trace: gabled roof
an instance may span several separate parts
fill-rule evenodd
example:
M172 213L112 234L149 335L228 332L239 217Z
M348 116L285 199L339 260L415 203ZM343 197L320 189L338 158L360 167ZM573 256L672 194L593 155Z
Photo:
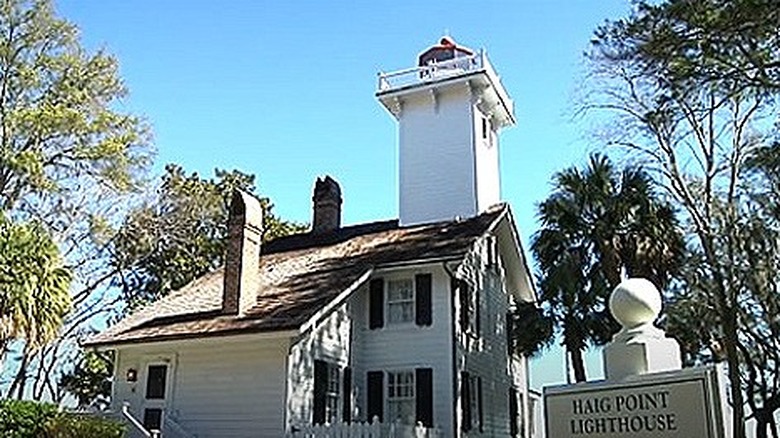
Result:
M498 204L482 214L471 219L402 227L394 220L344 227L326 234L305 233L279 238L264 245L259 262L260 270L256 304L241 315L221 315L223 279L222 269L209 273L177 291L139 310L103 332L87 340L83 345L92 347L188 338L298 329L321 309L373 269L408 262L420 262L463 257L477 239L494 228L496 223L510 212L507 204Z

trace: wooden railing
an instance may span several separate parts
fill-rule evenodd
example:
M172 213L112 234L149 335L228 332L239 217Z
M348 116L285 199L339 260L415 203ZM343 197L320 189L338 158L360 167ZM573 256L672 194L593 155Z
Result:
M434 428L428 428L419 423L412 425L397 423L381 423L375 416L373 421L364 423L359 422L347 423L340 423L325 425L312 425L293 427L286 433L285 438L366 438L439 438L441 435L439 430Z

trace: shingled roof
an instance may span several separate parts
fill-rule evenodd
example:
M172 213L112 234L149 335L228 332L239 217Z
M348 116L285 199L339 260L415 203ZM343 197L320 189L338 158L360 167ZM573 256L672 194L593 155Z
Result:
M508 210L507 204L500 204L471 219L402 227L394 220L344 227L325 234L305 233L279 238L264 245L259 262L260 276L256 304L240 315L226 315L221 313L223 290L223 269L216 270L125 318L107 330L87 340L84 345L93 347L188 338L298 329L317 312L373 269L405 262L421 261L464 256L476 239L485 234Z

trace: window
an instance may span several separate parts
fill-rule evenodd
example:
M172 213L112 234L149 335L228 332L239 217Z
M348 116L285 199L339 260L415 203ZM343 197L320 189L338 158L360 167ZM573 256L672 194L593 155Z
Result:
M479 380L477 377L471 376L468 382L469 386L469 401L470 423L471 429L477 429L479 426L479 418L478 414L480 411L480 393Z
M399 422L405 424L415 424L419 422L428 427L433 427L434 423L433 408L433 369L423 367L411 370L389 371L368 371L366 375L367 390L366 407L367 418L372 419L376 417L383 422Z
M395 324L410 322L414 321L415 313L415 301L413 283L411 279L400 279L388 281L387 307L388 323Z
M327 382L325 396L325 422L332 424L336 422L338 418L338 412L340 377L339 368L332 364L328 364L327 371Z
M489 133L488 135L488 130L489 124L487 118L482 117L481 121L482 133L482 139L488 139Z
M432 304L432 291L433 279L431 273L420 273L411 277L387 280L380 278L371 279L369 288L368 313L368 326L371 330L383 328L386 324L393 325L409 324L413 322L420 327L433 325Z
M482 431L483 427L482 382L480 377L474 376L467 372L461 372L461 393L462 429L468 431L475 429Z
M487 258L486 262L488 269L496 269L498 262L498 251L497 242L495 236L489 236L486 242Z
M144 410L143 423L144 427L148 430L161 430L162 422L162 409L158 408L148 408Z
M407 424L414 424L416 415L415 392L415 371L402 371L398 372L387 372L387 417L390 422L399 422Z
M459 280L461 315L460 313L462 331L479 337L479 297L476 289L471 286L466 280Z
M167 368L167 365L148 365L146 392L146 399L165 399L165 392Z
M314 415L313 422L316 424L331 424L336 423L339 419L339 402L340 388L342 383L340 377L340 368L335 364L320 360L315 360L314 364L315 368L314 373L314 394L313 407Z

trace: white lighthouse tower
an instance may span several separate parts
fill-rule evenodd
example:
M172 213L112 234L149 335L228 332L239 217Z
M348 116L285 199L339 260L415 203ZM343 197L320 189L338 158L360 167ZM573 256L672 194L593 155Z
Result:
M408 225L475 216L500 200L498 134L501 128L515 123L513 104L484 52L477 53L458 45L448 37L443 37L440 43L419 54L417 67L390 73L380 73L377 98L399 122L399 211L401 225Z

